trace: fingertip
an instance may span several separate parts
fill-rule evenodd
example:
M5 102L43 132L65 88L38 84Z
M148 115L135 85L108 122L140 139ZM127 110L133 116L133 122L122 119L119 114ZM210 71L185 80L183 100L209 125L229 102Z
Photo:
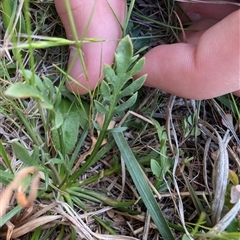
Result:
M92 59L93 54L88 54L87 52L86 56L81 55L83 56L80 57L74 49L70 53L69 61L68 66L68 75L69 75L68 79L66 83L67 89L71 92L77 94L86 94L95 89L100 81L101 81L103 77L102 74L102 66L100 65L101 59L100 55L98 55L98 58L95 54L95 60ZM94 45L92 48L95 49Z
M240 97L240 89L238 91L234 91L233 94L238 97ZM240 88L240 86L238 87Z
M67 88L72 92L79 94L84 94L96 88L97 84L103 79L103 66L106 64L112 64L114 60L114 52L121 37L121 28L119 23L123 24L125 16L126 4L126 0L120 0L116 1L114 0L102 1L90 0L86 3L82 0L75 1L70 0L71 7L76 29L79 39L88 38L97 39L101 39L103 42L89 42L81 45L81 53L75 51L76 49L71 49L69 60L68 69L69 78L67 81ZM55 3L60 16L65 28L68 38L73 39L66 9L60 5L64 4L63 0L55 0Z

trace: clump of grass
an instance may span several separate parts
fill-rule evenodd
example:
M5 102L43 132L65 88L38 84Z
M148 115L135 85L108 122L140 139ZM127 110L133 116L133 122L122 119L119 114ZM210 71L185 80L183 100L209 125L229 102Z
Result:
M240 202L238 193L239 179L239 116L239 98L224 96L218 99L200 102L180 99L159 91L142 87L146 76L132 82L132 76L139 72L145 61L134 52L142 53L149 47L159 44L159 39L165 43L176 41L178 28L173 15L173 2L143 0L129 2L130 22L126 22L125 32L130 34L132 40L126 35L119 43L114 66L105 66L105 79L94 94L89 97L74 96L67 92L64 86L66 74L64 69L67 50L62 48L75 42L64 39L62 30L58 25L52 2L43 3L23 1L11 1L14 11L9 12L5 0L2 5L4 24L3 44L6 51L1 61L0 124L0 180L1 184L0 237L43 239L51 238L64 239L68 238L77 239L179 239L204 238L239 239L239 221L237 217ZM7 194L10 190L16 190L15 195ZM36 196L32 195L33 188L38 190ZM30 22L34 22L36 26L31 28ZM27 173L21 178L23 170ZM226 117L226 112L233 118Z

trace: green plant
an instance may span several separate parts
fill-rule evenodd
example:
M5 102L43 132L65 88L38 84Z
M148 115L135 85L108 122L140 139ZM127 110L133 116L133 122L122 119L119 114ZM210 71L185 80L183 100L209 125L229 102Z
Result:
M72 18L71 26L74 31L74 40L65 39L56 19L52 1L1 1L1 7L4 29L4 47L6 55L1 52L0 67L0 138L0 183L4 186L11 186L16 192L16 198L20 204L15 201L0 220L0 238L6 237L8 222L12 222L15 226L12 232L12 238L28 237L32 239L48 239L53 236L63 240L66 236L75 239L79 236L88 239L140 239L145 233L145 238L157 237L167 239L173 239L173 235L183 239L199 238L224 239L239 239L239 222L235 216L240 202L230 203L230 190L239 183L237 168L239 152L238 148L237 125L239 121L239 99L229 95L218 99L219 107L213 100L197 102L197 111L191 109L194 105L179 100L159 91L142 88L146 75L134 81L133 76L140 71L144 63L137 54L159 44L159 38L167 43L176 41L178 27L172 7L173 1L158 2L155 8L151 6L148 10L150 17L144 16L145 9L141 5L141 1L129 0L129 9L124 26L120 26L123 31L123 37L116 52L115 64L104 68L105 79L95 91L87 96L76 96L67 92L64 86L66 79L74 81L64 70L67 56L63 46L76 45L76 57L80 57L86 74L86 68L81 50L82 43L101 41L97 39L79 39ZM234 137L225 147L228 151L233 171L225 195L221 197L225 202L220 221L213 225L210 217L212 213L212 187L208 180L216 179L210 174L217 155L219 142L213 126L223 135L225 127L229 128ZM32 189L38 189L36 202L25 212L28 196L32 194ZM30 169L27 176L19 180L18 173ZM40 179L39 185L32 185L37 172ZM227 119L225 112L232 114L232 120ZM71 17L71 8L67 5L68 14ZM158 19L160 15L166 18L162 21ZM169 6L164 11L164 5ZM131 34L131 39L125 34Z

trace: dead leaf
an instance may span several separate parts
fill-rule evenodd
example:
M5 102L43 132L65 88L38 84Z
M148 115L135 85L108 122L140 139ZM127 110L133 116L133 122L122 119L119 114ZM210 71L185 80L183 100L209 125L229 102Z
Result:
M240 185L235 185L237 186L233 186L231 189L231 195L230 193L231 198L230 203L234 204L238 202L240 198Z

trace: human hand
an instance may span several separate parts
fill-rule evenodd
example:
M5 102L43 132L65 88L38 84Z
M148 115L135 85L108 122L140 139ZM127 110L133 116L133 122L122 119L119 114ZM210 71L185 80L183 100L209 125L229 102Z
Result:
M93 38L107 40L106 42L96 43L86 43L81 45L87 72L87 77L84 73L80 59L77 57L70 70L70 76L77 80L80 84L75 84L72 80L67 81L67 87L70 91L75 93L84 94L95 88L100 80L103 78L103 68L105 64L112 64L114 60L114 53L118 44L118 40L121 39L121 28L119 25L119 21L123 26L124 20L124 15L126 11L126 1L124 0L73 0L69 0L69 3L72 10L72 13L79 40L83 38ZM55 6L65 28L67 37L69 39L74 39L72 33L68 15L66 11L64 0L55 0ZM75 56L76 50L72 45L69 60L69 66L71 65L72 60ZM118 20L115 20L117 16ZM114 12L116 16L112 13Z
M182 3L181 6L188 12L190 17L199 18L201 14L201 20L192 25L189 29L198 29L198 32L186 32L187 43L180 43L158 46L151 50L145 55L146 59L146 63L139 75L148 73L146 85L158 88L172 94L187 98L196 99L204 99L211 98L232 92L240 97L240 30L239 26L240 12L239 8L232 5L200 4L194 4Z
M212 98L227 93L235 91L236 94L240 96L239 33L240 35L239 22L240 10L236 11L237 7L226 5L192 4L188 11L198 13L203 17L200 21L190 27L194 29L202 29L197 33L187 33L187 39L188 43L180 43L168 45L162 45L154 48L146 54L146 63L139 75L148 74L146 85L158 88L173 94L187 98L198 99ZM89 0L87 5L83 0L76 1L70 0L73 15L79 38L83 36L84 31L93 12L91 22L85 37L90 37L104 39L118 39L121 35L121 30L117 22L105 0L99 1ZM80 60L78 58L69 74L76 79L88 89L92 90L102 78L102 69L104 64L111 64L114 59L114 52L117 45L117 41L112 41L101 43L91 43L83 44L82 49L84 54L88 75L87 80L84 75L81 66ZM63 0L55 0L56 7L65 27L68 38L72 39L67 15L65 11ZM110 5L122 24L124 20L125 4L125 0L109 0ZM69 81L67 85L69 90L82 94L87 92L87 90ZM94 2L96 2L95 10L93 11ZM186 4L181 5L186 9Z

